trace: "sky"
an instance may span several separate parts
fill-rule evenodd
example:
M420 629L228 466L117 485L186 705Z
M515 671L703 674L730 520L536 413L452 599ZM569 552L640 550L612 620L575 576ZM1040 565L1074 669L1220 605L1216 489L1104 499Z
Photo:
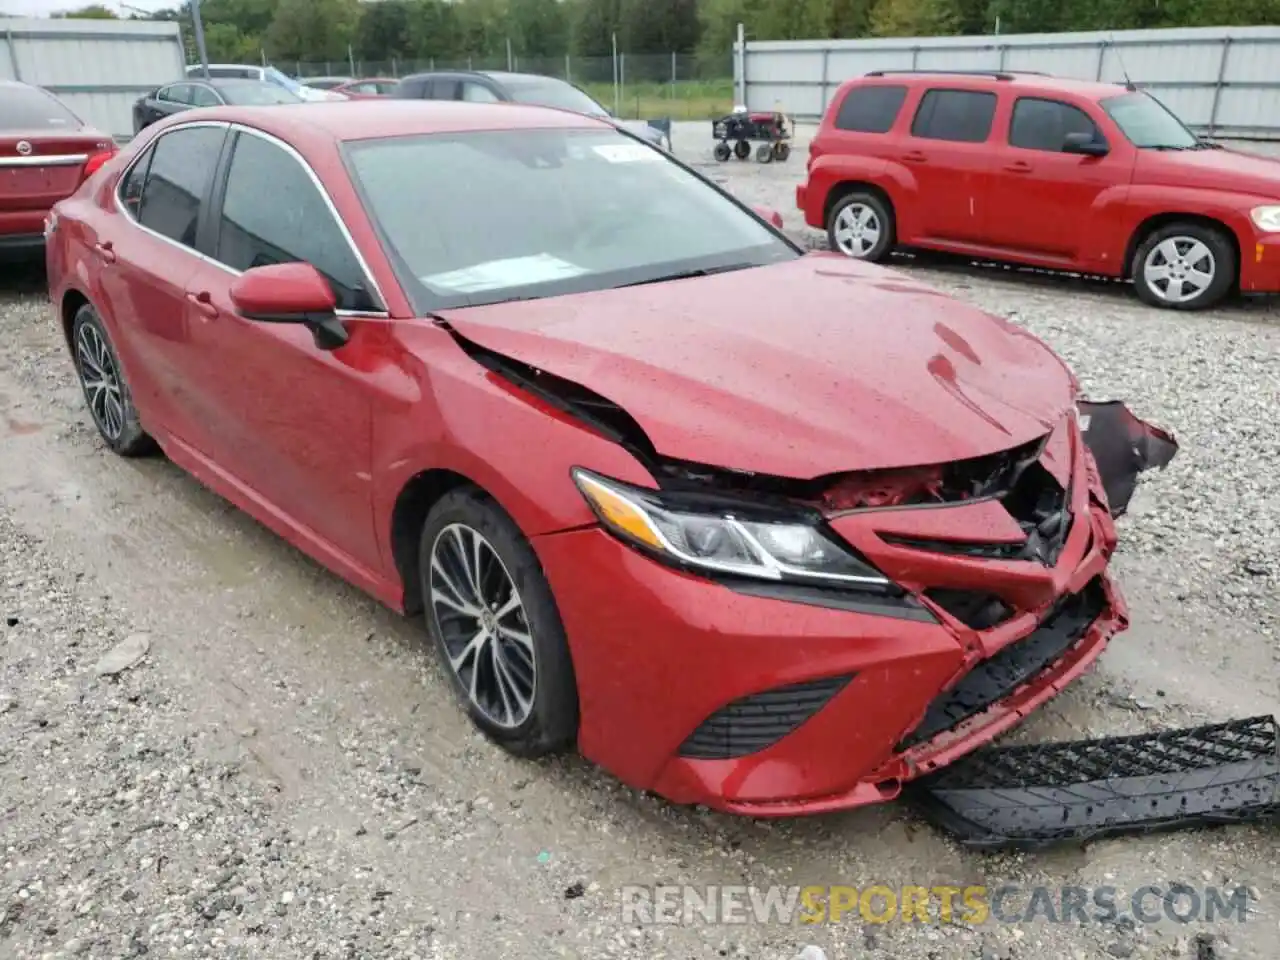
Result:
M126 0L127 8L112 0L0 0L0 9L5 15L22 17L47 16L52 13L80 8L91 2L99 2L126 17L131 11L127 7L132 7L147 11L152 11L176 5L176 0Z

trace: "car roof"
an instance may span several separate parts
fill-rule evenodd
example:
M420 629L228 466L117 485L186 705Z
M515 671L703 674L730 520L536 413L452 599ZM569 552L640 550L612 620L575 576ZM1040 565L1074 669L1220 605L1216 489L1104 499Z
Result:
M561 78L548 75L491 70L446 70L424 71L401 78L406 80L431 77L452 76L484 76L499 82L510 81L549 81L564 83L569 83Z
M852 81L857 82L866 80L905 81L936 84L942 82L955 86L982 88L1006 84L1029 93L1033 91L1072 94L1095 99L1128 91L1124 85L1028 72L1008 71L979 72L975 71L897 71L887 70L871 72Z
M362 101L337 101L265 106L231 106L202 109L200 121L223 121L243 124L273 135L300 147L316 147L323 143L439 133L453 133L550 128L573 129L615 129L611 123L567 111L526 105L385 99Z

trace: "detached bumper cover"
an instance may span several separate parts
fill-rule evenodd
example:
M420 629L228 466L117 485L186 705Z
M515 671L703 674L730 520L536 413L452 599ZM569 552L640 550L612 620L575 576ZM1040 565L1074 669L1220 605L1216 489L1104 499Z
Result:
M1280 821L1280 742L1275 718L1265 716L1206 726L1141 735L981 750L917 784L912 796L926 817L967 846L988 849L1034 849L1063 842L1222 823Z

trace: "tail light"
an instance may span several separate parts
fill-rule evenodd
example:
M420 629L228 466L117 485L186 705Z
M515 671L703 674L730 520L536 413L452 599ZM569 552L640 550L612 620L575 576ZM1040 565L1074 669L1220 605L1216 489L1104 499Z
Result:
M100 144L98 151L89 156L84 165L81 178L82 182L90 177L115 156L119 149L113 144Z

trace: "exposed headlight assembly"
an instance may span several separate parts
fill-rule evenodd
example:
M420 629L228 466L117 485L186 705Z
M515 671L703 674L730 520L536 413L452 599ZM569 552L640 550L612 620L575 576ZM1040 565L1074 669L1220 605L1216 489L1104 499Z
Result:
M1250 212L1250 217L1259 230L1267 232L1280 232L1280 205L1264 205L1253 208Z
M572 478L606 530L631 545L671 565L709 573L881 593L899 593L899 589L851 549L825 533L818 515L731 503L713 498L676 495L639 488L575 467Z

